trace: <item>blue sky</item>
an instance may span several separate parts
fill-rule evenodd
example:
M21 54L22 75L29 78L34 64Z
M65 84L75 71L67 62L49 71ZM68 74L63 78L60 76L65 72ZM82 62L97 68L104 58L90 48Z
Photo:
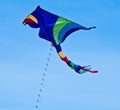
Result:
M119 72L120 58L120 33L119 29L120 23L120 0L75 0L65 1L57 0L59 1L51 0L33 0L21 1L6 0L0 2L0 19L1 23L0 42L0 110L36 110L34 109L43 110L85 110L120 110L120 82L119 78L120 76ZM38 29L33 29L27 26L23 26L22 22L27 15L35 9L38 4L43 8L51 12L72 20L82 25L87 26L94 26L98 27L94 30L86 31L78 31L70 35L62 45L63 51L68 57L68 58L77 63L83 65L90 65L94 68L98 69L99 73L95 75L87 73L82 75L77 74L72 70L63 62L59 58L54 48L50 52L50 45L48 41L43 40L38 37ZM49 63L48 70L46 71L43 69L46 67L46 63ZM43 82L44 86L41 86L41 79L46 80ZM46 59L50 57L50 62ZM41 97L37 97L40 93ZM37 104L38 108L34 108ZM44 71L46 75L43 76ZM36 102L37 99L40 102ZM49 53L53 54L50 56ZM42 89L42 92L39 90Z

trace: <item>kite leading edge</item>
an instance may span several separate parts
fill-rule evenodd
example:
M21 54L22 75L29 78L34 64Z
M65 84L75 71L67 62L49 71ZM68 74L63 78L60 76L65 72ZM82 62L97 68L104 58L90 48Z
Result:
M81 74L87 72L93 73L97 73L99 71L95 70L92 70L90 66L83 66L77 65L75 64L71 61L63 54L62 49L60 44L66 39L69 35L70 34L75 31L82 29L83 30L89 30L97 27L90 27L88 28L78 24L66 19L51 13L43 9L39 6L31 13L31 14L27 16L27 17L23 22L24 25L28 24L30 27L35 28L40 28L39 35L39 37L44 39L50 41L53 46L55 47L57 52L59 56L67 65L78 73Z

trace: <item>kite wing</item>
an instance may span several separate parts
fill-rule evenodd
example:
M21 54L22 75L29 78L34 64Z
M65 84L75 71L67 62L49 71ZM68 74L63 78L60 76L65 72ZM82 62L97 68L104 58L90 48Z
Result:
M39 34L40 38L42 38L51 42L52 42L52 43L56 49L58 54L62 60L66 62L68 65L69 66L76 71L76 72L81 73L88 71L94 73L98 72L96 71L92 71L91 68L83 67L80 66L75 64L69 60L68 59L62 52L61 46L60 45L69 35L69 34L73 33L73 32L81 29L84 30L89 30L93 28L96 28L94 27L90 27L88 28L73 22L69 20L59 16L51 13L43 9L39 6L23 21L23 24L28 24L30 27L35 28L40 28Z

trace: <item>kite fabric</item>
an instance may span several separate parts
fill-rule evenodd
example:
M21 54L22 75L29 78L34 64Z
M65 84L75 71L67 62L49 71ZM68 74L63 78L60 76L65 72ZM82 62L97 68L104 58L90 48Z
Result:
M44 39L50 42L51 42L51 44L55 47L58 54L61 59L65 62L66 62L67 65L78 73L81 74L87 72L87 71L92 73L96 73L99 71L95 70L91 70L91 67L87 66L83 66L77 65L75 64L71 61L63 54L62 49L60 45L69 35L70 34L75 31L82 29L83 30L89 30L97 27L90 27L88 28L73 22L69 20L64 18L51 13L43 9L39 6L31 13L31 14L27 16L27 17L23 22L24 25L27 24L31 27L34 28L40 28L39 35L39 37Z

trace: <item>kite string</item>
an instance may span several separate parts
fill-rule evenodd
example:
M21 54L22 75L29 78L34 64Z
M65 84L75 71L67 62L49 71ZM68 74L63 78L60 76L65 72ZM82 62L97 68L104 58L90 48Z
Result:
M49 64L50 63L50 59L52 54L51 55L52 51L52 48L50 48L50 51L46 60L45 67L43 69L43 73L41 74L42 76L40 82L40 86L39 93L37 95L36 103L35 108L38 109L39 107L39 105L42 99L42 95L44 91L44 88L46 80L45 78L47 77L45 77L47 73Z

